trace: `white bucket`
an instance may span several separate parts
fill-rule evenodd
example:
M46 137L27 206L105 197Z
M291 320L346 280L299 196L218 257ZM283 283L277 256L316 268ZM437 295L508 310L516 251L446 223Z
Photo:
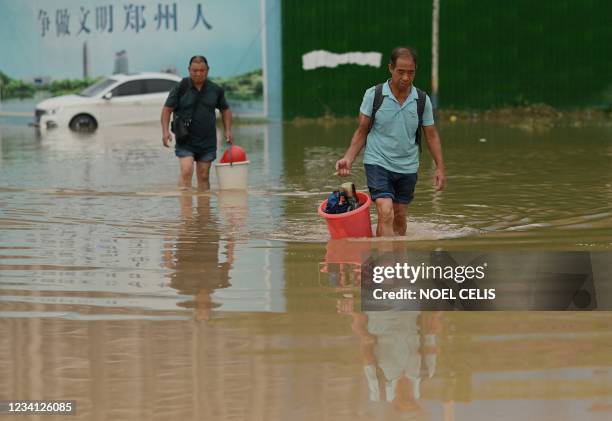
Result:
M248 185L248 167L249 161L242 161L244 162L224 163L215 163L215 168L220 190L229 190L233 189L246 190Z

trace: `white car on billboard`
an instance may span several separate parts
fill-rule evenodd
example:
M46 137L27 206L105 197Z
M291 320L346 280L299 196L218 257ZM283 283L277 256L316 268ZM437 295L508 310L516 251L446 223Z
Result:
M35 123L42 129L57 127L69 128L76 131L93 131L100 127L115 125L145 123L159 120L162 107L170 90L181 81L181 77L166 73L139 73L137 74L117 74L99 81L77 94L60 96L47 99L37 104L35 112Z

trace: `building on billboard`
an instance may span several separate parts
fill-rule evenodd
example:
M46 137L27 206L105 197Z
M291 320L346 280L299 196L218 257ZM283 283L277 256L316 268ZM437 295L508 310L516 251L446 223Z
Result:
M127 52L125 50L121 50L115 54L115 57L113 74L129 74L129 68Z

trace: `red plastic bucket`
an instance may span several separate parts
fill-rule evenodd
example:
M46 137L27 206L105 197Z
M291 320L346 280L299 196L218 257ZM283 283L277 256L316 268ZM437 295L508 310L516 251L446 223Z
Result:
M373 237L369 209L371 202L370 197L365 193L361 192L357 192L358 202L363 204L355 210L340 214L329 214L324 211L327 203L327 199L321 204L318 210L319 215L325 218L332 239L338 239L350 237Z

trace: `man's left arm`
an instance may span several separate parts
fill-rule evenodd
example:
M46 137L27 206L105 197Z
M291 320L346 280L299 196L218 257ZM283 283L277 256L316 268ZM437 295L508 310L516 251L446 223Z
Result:
M224 127L225 137L225 138L228 143L232 143L233 141L232 126L232 113L230 108L225 108L227 109L221 110L221 114Z
M436 165L433 177L433 181L437 191L443 190L446 182L445 171L445 166L443 158L441 142L439 135L434 125L427 126L423 126L428 145L429 150Z
M224 89L221 88L218 95L217 100L216 108L218 108L221 114L222 119L224 127L225 138L228 143L233 143L232 124L232 113L226 98Z

